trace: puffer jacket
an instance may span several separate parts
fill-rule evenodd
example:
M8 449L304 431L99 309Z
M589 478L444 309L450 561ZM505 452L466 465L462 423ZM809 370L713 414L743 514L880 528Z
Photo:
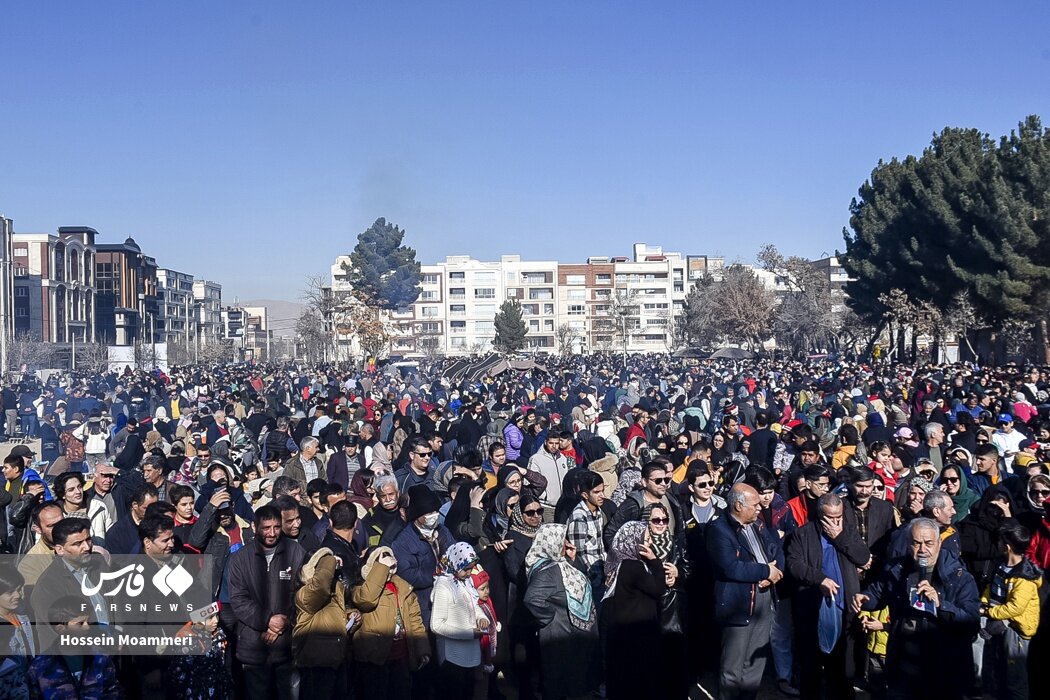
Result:
M331 549L324 547L316 551L303 566L300 577L303 585L295 594L296 620L292 636L292 653L298 667L315 667L338 668L346 661L348 650L346 623L345 587L337 574L336 558Z
M396 590L396 594L387 587L389 568L374 562L365 577L364 583L353 589L352 596L352 606L362 613L361 626L352 637L352 648L355 661L379 665L386 664L392 646L398 608L400 608L408 649L410 669L418 668L423 658L430 655L430 648L417 597L411 585L395 574L390 580Z
M1006 575L1005 579L1007 591L1005 603L988 607L988 615L989 619L1005 621L1018 634L1025 639L1032 639L1040 623L1040 603L1039 590L1042 584L1042 572L1026 557ZM985 588L981 599L984 604L989 604L991 597L991 585Z
M597 473L603 478L605 497L611 499L614 491L616 490L618 483L618 476L616 470L619 460L615 454L607 454L601 458L590 463L587 467L592 471Z

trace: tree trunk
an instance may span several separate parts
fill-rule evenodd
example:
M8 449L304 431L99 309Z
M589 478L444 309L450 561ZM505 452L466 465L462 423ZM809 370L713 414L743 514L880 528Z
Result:
M1041 364L1050 364L1050 338L1048 332L1048 324L1045 316L1040 318L1038 325L1038 339L1040 351Z

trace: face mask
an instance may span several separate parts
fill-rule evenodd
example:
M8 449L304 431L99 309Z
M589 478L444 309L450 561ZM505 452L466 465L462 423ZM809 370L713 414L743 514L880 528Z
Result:
M438 526L439 520L439 513L431 513L423 516L423 527L430 530L434 530Z

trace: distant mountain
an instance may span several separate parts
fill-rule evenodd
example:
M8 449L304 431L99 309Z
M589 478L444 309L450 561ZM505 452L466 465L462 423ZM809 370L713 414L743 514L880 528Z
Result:
M258 300L236 300L236 306L262 306L266 308L269 326L273 333L274 337L293 337L295 325L297 320L306 308L304 304L279 300L256 299Z

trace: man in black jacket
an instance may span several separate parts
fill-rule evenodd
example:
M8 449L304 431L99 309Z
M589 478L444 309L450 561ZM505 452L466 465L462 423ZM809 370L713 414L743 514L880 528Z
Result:
M770 419L768 413L760 412L755 415L755 424L757 429L747 438L750 444L748 456L752 465L761 465L773 472L773 462L776 451L776 446L779 438L777 434L769 428Z
M844 515L846 527L858 533L873 556L873 564L861 574L862 581L867 579L870 572L875 573L881 568L889 543L891 534L897 528L897 517L890 502L874 496L875 474L867 467L852 468L849 473L848 496Z
M281 528L281 513L276 506L267 504L255 512L256 538L232 555L229 566L229 581L231 605L238 621L236 656L243 665L247 695L258 700L296 700L296 673L291 651L291 638L295 612L294 598L296 577L305 557L305 551L296 543L283 536Z
M858 654L856 637L848 633L856 621L856 616L851 607L853 596L860 591L858 569L870 567L871 554L856 529L846 526L844 516L845 504L841 497L832 492L819 497L817 504L818 517L805 524L788 538L786 550L787 574L799 585L793 599L795 647L800 669L800 690L802 697L821 698L821 677L826 674L829 697L848 699L854 697L853 682L856 675L864 673L864 654Z
M649 505L661 503L668 509L671 521L669 529L684 547L685 520L679 499L667 496L673 467L662 458L645 464L642 469L641 489L632 492L620 505L604 527L602 535L606 551L610 551L613 538L618 530L625 522L642 519L642 511Z

